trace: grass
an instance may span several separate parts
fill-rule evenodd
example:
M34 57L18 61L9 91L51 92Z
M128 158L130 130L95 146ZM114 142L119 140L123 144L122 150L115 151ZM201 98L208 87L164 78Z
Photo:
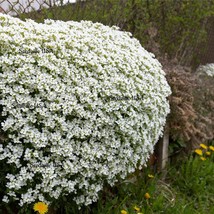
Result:
M163 180L162 174L154 175L154 179L147 176L152 173L148 168L142 172L136 173L131 179L117 185L112 197L110 195L97 203L97 207L93 209L91 213L102 214L100 213L111 214L119 214L123 210L130 214L142 213L145 214L157 214L161 213L168 214L193 214L214 213L214 208L213 204L214 200L214 151L210 150L210 154L206 156L206 149L202 149L202 156L194 153L184 160L172 166L168 166L168 171L166 176ZM151 197L150 199L145 199L145 193L149 193ZM135 211L134 207L140 209L139 211Z

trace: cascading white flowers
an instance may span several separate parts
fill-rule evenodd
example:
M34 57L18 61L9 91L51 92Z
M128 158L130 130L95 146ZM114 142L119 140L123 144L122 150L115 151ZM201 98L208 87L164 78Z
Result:
M198 74L205 74L211 77L214 77L214 63L207 63L209 64L199 66L197 70Z
M4 118L1 122L2 129L8 135L8 141L0 146L0 160L15 168L14 172L6 175L8 193L4 196L3 201L8 202L12 198L19 201L20 206L32 203L37 200L51 202L50 198L57 199L61 195L70 194L78 205L88 205L97 200L99 191L103 188L104 182L112 185L120 179L125 177L137 168L141 168L145 164L157 141L162 134L167 115L170 111L167 99L171 92L160 63L140 45L139 41L133 38L130 33L120 31L116 26L110 27L88 21L75 22L71 21L65 22L61 21L45 20L45 24L37 23L32 20L21 21L20 19L0 14L0 106L3 110L0 115Z

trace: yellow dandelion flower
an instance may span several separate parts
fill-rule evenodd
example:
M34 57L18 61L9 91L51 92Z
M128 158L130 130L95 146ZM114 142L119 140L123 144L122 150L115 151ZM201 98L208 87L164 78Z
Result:
M43 202L37 202L36 204L35 202L33 209L35 210L33 211L38 211L39 214L44 214L48 212L48 205Z
M209 146L209 148L210 150L214 151L214 146Z
M150 178L154 178L155 177L151 174L148 174L149 179Z
M125 210L121 210L121 214L127 214L129 213Z
M201 149L196 149L195 152L196 153L201 156L203 153Z
M207 151L206 154L208 156L212 155L211 154L211 152Z
M201 160L204 161L207 159L204 157L200 157Z
M144 214L142 213L136 213L139 214Z
M204 144L200 144L200 147L204 149L207 149L207 146Z
M149 193L145 193L144 197L147 199L150 199L151 197Z
M134 210L136 211L140 211L140 208L136 206L134 206Z

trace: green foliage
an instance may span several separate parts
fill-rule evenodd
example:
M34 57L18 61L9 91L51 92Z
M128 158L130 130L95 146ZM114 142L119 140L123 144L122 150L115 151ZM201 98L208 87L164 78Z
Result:
M178 191L181 196L183 196L192 207L197 210L202 210L198 213L202 213L206 211L211 211L207 213L211 213L213 201L212 196L213 198L214 192L214 182L213 178L214 174L214 163L213 165L214 158L214 154L212 150L211 156L206 156L206 150L204 150L202 156L196 155L191 156L185 161L177 167L173 167L169 172L170 176L170 181L173 187Z
M213 201L212 197L214 193L214 183L213 179L214 173L214 164L213 166L214 151L211 156L207 157L205 161L201 160L199 156L192 155L188 158L184 160L176 166L170 167L170 169L165 180L161 180L161 175L157 175L153 178L149 178L148 176L151 172L148 168L143 170L143 172L139 172L125 182L119 184L110 192L106 192L103 197L103 200L99 200L96 206L90 212L95 214L108 213L119 214L121 210L125 210L130 214L138 213L134 209L134 205L141 209L138 211L146 214L162 213L169 214L173 213L177 214L208 213L213 213ZM145 199L144 195L147 191L151 195L151 199Z
M133 214L137 212L133 208L135 205L141 209L140 211L145 214L162 213L170 214L173 213L177 214L208 213L213 213L213 208L214 182L213 178L214 174L214 153L212 150L212 155L206 157L206 160L201 160L201 156L192 154L189 158L185 159L176 166L171 167L164 182L161 178L161 175L156 175L155 178L148 178L149 170L145 168L143 172L135 173L135 181L132 179L125 183L118 184L116 191L113 192L114 200L110 194L105 200L104 205L101 200L98 202L99 206L93 213L99 214L104 213L115 213L119 214L121 210L126 210L129 214ZM151 198L146 200L143 195L147 192L150 192ZM206 150L203 151L205 157L206 151Z

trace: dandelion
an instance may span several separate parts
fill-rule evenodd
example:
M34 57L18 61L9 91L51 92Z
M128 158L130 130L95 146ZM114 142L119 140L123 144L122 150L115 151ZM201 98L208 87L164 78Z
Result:
M196 149L195 152L196 153L201 156L203 153L201 149Z
M204 157L200 157L201 160L204 161L207 159Z
M149 193L145 193L144 197L147 199L150 199L151 197Z
M136 206L134 206L134 210L136 211L140 211L140 208Z
M151 174L148 174L149 179L150 178L154 178L155 177Z
M206 154L208 156L212 155L211 154L211 152L207 151Z
M33 211L37 211L40 213L38 214L43 214L47 213L48 209L48 205L43 202L37 202L36 204L35 202L33 209L35 210Z
M214 151L214 146L209 146L209 148L210 150Z
M204 144L200 144L200 147L204 149L207 149L207 146Z
M121 214L127 214L129 213L125 210L121 210Z

